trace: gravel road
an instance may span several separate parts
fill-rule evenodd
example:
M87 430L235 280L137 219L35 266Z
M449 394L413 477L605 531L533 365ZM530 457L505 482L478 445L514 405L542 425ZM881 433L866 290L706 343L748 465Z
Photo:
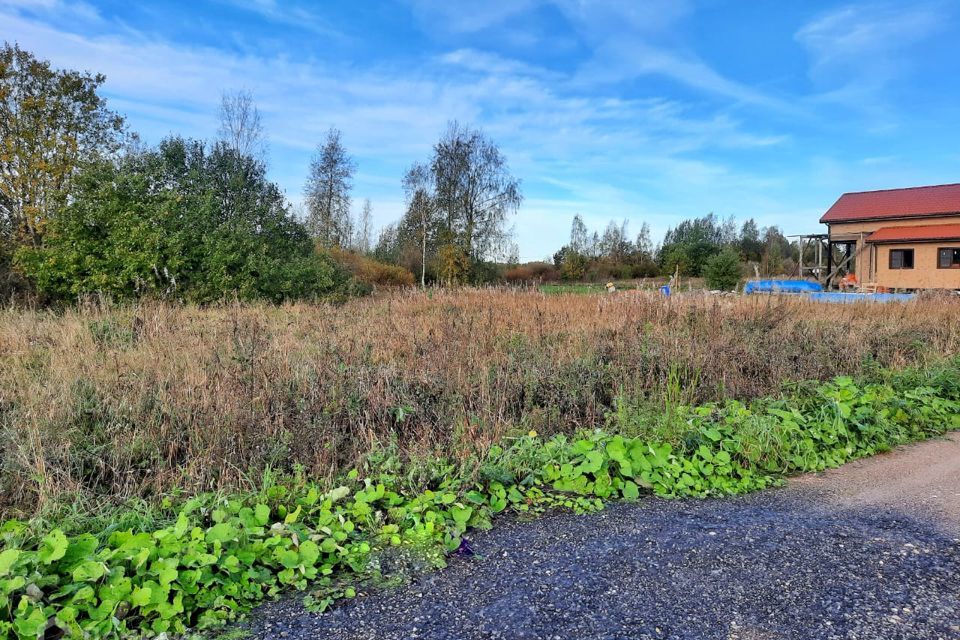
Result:
M593 515L552 514L532 522L500 521L494 530L475 535L471 541L478 556L454 559L446 570L429 574L406 586L365 595L319 615L305 611L298 597L261 606L245 627L254 638L407 639L625 639L629 638L780 639L842 638L847 639L960 639L960 515L955 508L960 492L960 436L930 442L793 482L789 487L735 499L699 501L644 500L633 504L619 504Z

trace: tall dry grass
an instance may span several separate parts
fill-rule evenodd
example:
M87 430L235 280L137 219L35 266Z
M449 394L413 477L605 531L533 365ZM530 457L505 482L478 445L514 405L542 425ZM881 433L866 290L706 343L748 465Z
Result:
M240 486L267 467L286 470L299 466L314 477L328 477L354 464L377 444L394 443L401 451L465 456L517 428L554 432L601 424L617 394L657 396L668 387L682 386L687 401L775 394L784 381L856 373L872 363L899 368L960 351L957 301L935 300L907 304L835 306L774 298L661 297L632 292L613 296L543 296L538 293L470 290L457 292L397 293L336 307L298 304L280 307L241 305L204 309L156 304L105 310L92 308L60 312L7 310L0 313L0 515L31 515L69 500L86 503Z

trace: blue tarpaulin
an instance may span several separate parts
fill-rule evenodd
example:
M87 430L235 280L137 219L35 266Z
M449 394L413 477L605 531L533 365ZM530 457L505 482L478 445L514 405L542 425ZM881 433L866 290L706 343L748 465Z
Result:
M757 294L761 293L774 294L789 294L800 295L814 301L832 303L875 302L903 302L913 299L914 294L879 293L858 293L832 292L824 291L822 286L818 283L800 280L784 280L769 279L748 281L744 287L744 294Z
M818 293L811 293L807 297L812 300L833 303L874 302L884 303L887 302L903 302L908 301L914 298L914 294L899 293L854 293L832 292L820 292Z
M823 292L823 287L818 283L801 280L780 280L769 279L765 280L755 280L749 281L744 285L744 294L765 293L804 293Z

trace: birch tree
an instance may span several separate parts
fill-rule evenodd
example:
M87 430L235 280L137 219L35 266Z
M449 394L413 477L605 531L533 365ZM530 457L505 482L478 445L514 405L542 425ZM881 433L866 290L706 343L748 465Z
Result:
M520 182L511 175L506 159L497 145L478 130L474 130L452 121L435 147L430 167L433 179L435 202L444 219L446 228L460 252L474 264L488 258L501 244L507 235L506 222L509 215L516 212L522 200Z
M421 265L420 274L421 286L425 286L426 282L427 248L436 227L435 213L436 209L434 200L430 192L432 181L430 169L427 165L417 163L410 168L404 178L404 189L408 203L407 219L417 225L415 235L421 250Z
M254 103L252 93L248 91L236 91L222 93L219 113L220 121L219 138L239 154L252 157L264 163L267 150L265 133L260 112Z
M355 161L348 154L342 142L341 132L332 127L328 132L325 142L320 145L312 161L304 193L307 209L307 225L311 233L321 246L330 247L344 247L349 245L352 238L352 222L350 212L352 182L356 166Z
M357 224L357 230L355 246L356 250L361 253L366 254L370 253L371 249L372 217L372 204L368 197L364 201Z

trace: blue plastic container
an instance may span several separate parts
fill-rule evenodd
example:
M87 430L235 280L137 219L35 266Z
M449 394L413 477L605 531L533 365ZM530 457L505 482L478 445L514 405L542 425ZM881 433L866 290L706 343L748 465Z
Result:
M658 288L660 292L663 296L668 297L671 295L671 290L670 285L663 285Z

